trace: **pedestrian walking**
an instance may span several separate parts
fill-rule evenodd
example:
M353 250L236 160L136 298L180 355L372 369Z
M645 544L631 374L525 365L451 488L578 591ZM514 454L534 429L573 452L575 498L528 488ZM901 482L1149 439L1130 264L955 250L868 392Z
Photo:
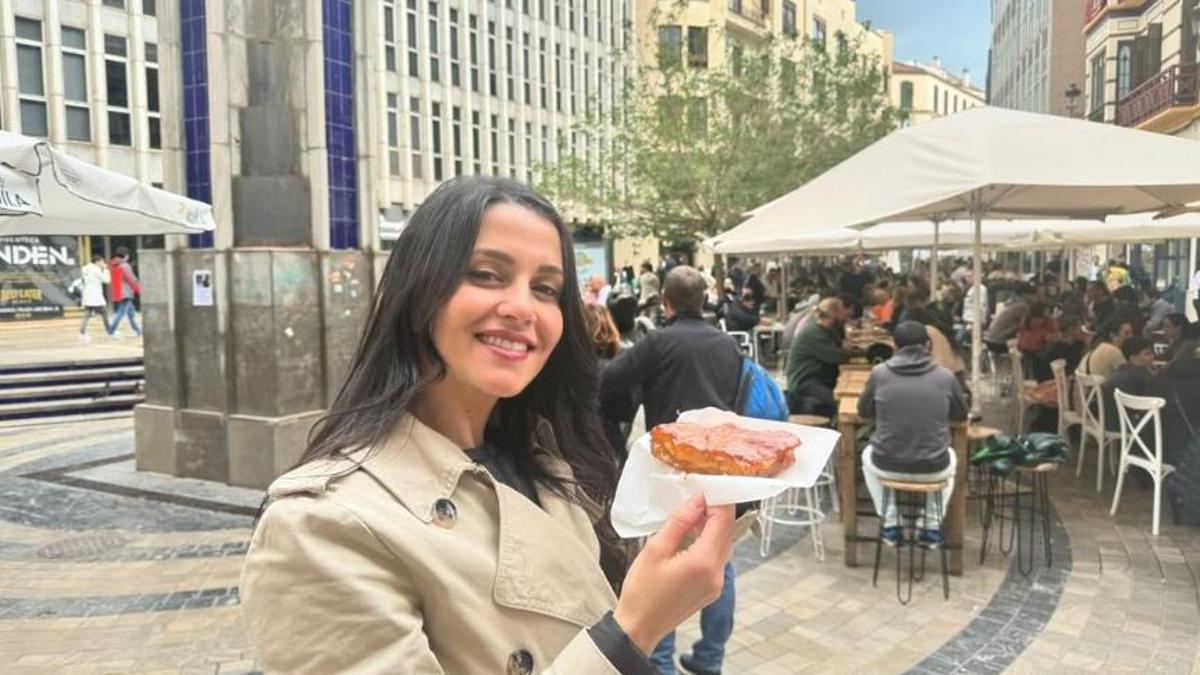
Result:
M141 286L129 263L129 251L124 247L118 247L109 265L110 281L110 292L114 306L114 314L112 322L107 327L108 334L115 339L120 337L118 330L122 318L128 317L130 325L136 336L141 337L142 331L136 319L137 311L134 301L136 296L141 293Z
M78 288L80 293L80 301L83 312L80 328L80 339L86 341L92 340L87 328L93 315L99 315L108 333L109 320L104 290L104 285L110 284L110 275L103 256L98 254L92 256L91 262L81 267L81 276L72 286Z
M243 616L264 672L294 675L340 673L613 675L654 673L646 655L663 636L718 595L734 531L733 506L708 507L701 496L679 509L629 566L605 507L615 493L616 467L597 413L597 363L586 327L570 232L551 203L514 180L471 176L445 181L416 210L397 242L344 384L305 449L299 466L273 483L250 544L240 586Z

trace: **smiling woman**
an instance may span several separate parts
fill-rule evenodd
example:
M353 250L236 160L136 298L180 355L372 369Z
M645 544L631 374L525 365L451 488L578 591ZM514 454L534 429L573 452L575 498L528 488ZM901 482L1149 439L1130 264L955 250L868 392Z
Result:
M551 204L519 183L502 179L460 178L441 185L413 216L392 253L347 380L313 435L298 467L273 483L248 553L241 586L247 626L267 672L539 673L578 674L653 673L645 654L659 639L719 593L732 536L732 507L709 507L700 500L683 507L628 568L606 513L615 488L616 465L597 418L597 366L585 325L568 230ZM681 551L684 535L698 530L699 539Z

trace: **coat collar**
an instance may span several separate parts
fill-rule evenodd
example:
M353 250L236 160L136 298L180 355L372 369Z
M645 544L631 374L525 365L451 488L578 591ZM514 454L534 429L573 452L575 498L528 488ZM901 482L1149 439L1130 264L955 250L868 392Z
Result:
M496 576L493 583L493 599L500 605L554 616L585 627L594 623L615 600L598 565L599 551L590 527L605 511L574 484L571 469L559 453L550 423L541 418L531 440L536 460L551 475L566 482L572 502L539 485L540 508L514 490L493 481L485 469L475 464L457 445L408 414L378 451L357 463L359 467L424 523L432 522L436 501L451 498L466 472L481 474L493 486L498 502L499 524ZM581 579L599 579L597 583L581 583ZM583 508L583 515L575 510L573 502Z

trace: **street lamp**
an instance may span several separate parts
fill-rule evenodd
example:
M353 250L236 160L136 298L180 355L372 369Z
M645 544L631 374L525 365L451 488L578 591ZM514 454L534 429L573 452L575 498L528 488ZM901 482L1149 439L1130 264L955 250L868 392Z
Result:
M1082 93L1075 83L1071 83L1070 87L1063 93L1067 101L1066 105L1067 111L1069 117L1075 117L1078 104L1078 100Z

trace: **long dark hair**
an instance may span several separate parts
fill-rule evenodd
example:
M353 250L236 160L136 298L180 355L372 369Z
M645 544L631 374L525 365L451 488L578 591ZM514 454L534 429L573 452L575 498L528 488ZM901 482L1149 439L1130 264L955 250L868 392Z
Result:
M595 502L606 505L606 514L595 525L601 545L601 564L611 584L618 586L625 570L625 556L606 516L616 485L616 463L604 436L598 412L599 367L586 329L570 234L559 214L548 201L521 183L506 179L483 177L460 177L440 185L413 214L389 258L374 299L374 304L346 378L328 411L314 427L300 465L353 448L376 447L390 434L418 395L445 376L446 368L432 341L430 328L436 312L448 301L463 280L486 209L503 202L526 207L553 224L561 241L564 281L559 303L563 318L563 334L540 373L519 395L499 401L488 428L488 441L513 454L522 474L570 499L568 486L539 468L532 455L531 442L539 417L551 422L559 450L572 469L577 485Z

